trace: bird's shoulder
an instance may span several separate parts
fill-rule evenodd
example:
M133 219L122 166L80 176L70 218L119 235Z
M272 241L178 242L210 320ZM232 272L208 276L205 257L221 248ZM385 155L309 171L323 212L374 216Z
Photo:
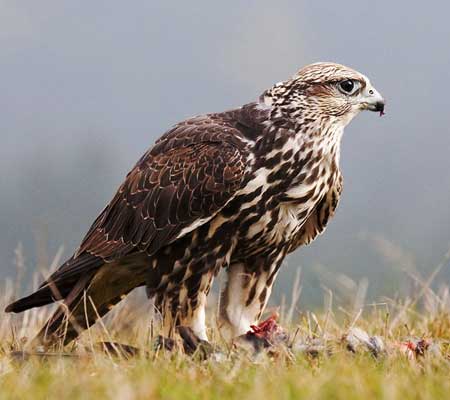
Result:
M163 135L141 158L128 174L111 201L91 227L79 248L78 253L87 252L109 260L113 260L136 250L153 254L162 247L206 222L230 201L243 184L248 165L249 153L249 140L242 131L241 124L249 129L254 127L247 109L243 108L227 112L194 117L179 123Z
M260 107L259 103L253 102L238 108L218 113L211 113L192 117L178 123L161 136L149 150L146 154L148 156L154 156L171 150L171 149L184 147L199 143L210 142L228 144L235 146L240 149L244 150L249 141L253 141L257 135L261 135L264 128L264 123L268 117L268 112Z

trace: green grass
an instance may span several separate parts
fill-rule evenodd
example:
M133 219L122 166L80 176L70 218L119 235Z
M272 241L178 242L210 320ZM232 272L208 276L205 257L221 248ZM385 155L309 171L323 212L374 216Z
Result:
M283 349L257 355L222 345L222 358L214 357L204 360L177 352L153 351L147 337L147 330L143 321L137 321L137 327L124 332L121 325L109 332L97 327L90 334L85 334L75 348L68 347L62 355L46 359L36 355L25 361L11 356L10 349L23 347L24 340L14 339L12 334L5 334L0 361L0 399L140 399L302 399L445 399L450 392L450 362L448 344L450 321L449 314L441 313L431 318L419 318L413 312L390 332L386 332L386 316L379 311L355 322L368 332L382 335L387 351L376 358L362 347L356 354L349 352L340 337L348 330L349 323L343 322L343 329L339 328L335 320L326 315L305 314L298 324L292 324L291 332L297 331L295 342L307 343L312 338L326 342L330 351L324 351L315 357L294 350L288 353ZM408 336L424 335L434 340L439 352L428 352L423 356L410 359L399 350L398 343ZM94 342L112 338L121 342L135 345L151 352L127 359L92 348ZM327 319L329 328L326 332L322 331ZM118 314L124 316L126 305ZM136 330L141 330L142 336L136 336ZM404 326L406 319L409 327Z
M41 360L32 360L22 363L13 363L5 355L1 361L2 375L0 379L0 399L99 399L106 398L129 399L139 398L154 399L222 399L226 398L247 399L362 399L382 398L395 399L446 399L450 390L450 370L448 360L437 361L429 359L413 364L405 359L377 360L368 355L352 355L343 353L329 358L309 359L301 356L289 361L281 359L261 359L257 364L245 358L238 358L219 363L210 360L201 362L182 356L161 356L154 359L112 360L103 355L78 360L62 359L45 362Z
M49 359L35 354L26 360L11 356L11 351L27 349L27 340L32 337L52 311L48 308L33 310L17 316L0 314L0 399L220 399L422 399L445 399L450 397L450 297L448 287L442 286L438 292L429 288L431 281L422 284L416 278L416 288L407 296L400 300L385 300L379 304L366 304L359 287L346 304L333 304L331 292L326 291L325 308L314 313L306 311L306 307L281 307L280 325L287 327L294 345L288 352L285 347L271 349L270 353L253 354L238 347L231 347L222 342L215 327L215 310L209 310L210 337L222 350L221 356L202 360L197 356L188 356L179 351L174 352L154 351L152 346L153 338L158 332L158 324L153 324L151 308L135 294L118 306L106 320L84 333L76 345L62 349ZM343 336L356 326L370 334L379 336L385 344L385 350L375 358L363 345L354 353L348 351ZM127 359L98 349L95 344L104 340L130 344L147 352ZM426 337L435 344L422 356L409 357L402 350L401 343L412 337ZM299 343L308 346L314 340L326 348L314 356L298 350ZM17 285L9 281L1 291L0 308L11 298ZM291 299L297 304L298 294L294 293Z

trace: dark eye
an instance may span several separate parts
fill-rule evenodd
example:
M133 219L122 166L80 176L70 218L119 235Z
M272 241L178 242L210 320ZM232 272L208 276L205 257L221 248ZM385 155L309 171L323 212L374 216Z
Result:
M355 88L355 83L353 80L347 79L349 80L345 80L339 83L339 87L341 90L342 91L346 93L351 94Z

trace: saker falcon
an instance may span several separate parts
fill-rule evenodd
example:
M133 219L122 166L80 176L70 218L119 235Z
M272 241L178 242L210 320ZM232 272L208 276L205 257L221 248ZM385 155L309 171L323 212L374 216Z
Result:
M112 200L93 223L77 251L32 294L9 305L6 312L19 312L62 300L63 303L41 330L36 339L38 343L70 342L135 288L143 285L162 314L165 334L170 335L178 324L189 326L199 338L207 340L205 321L205 304L213 279L222 267L229 277L221 296L220 327L223 335L228 338L245 333L260 317L267 303L275 278L286 255L309 243L322 232L335 212L342 189L342 177L339 168L340 146L344 128L362 110L384 112L384 100L366 77L353 69L334 63L316 63L304 67L290 79L276 84L261 95L259 99L234 110L194 117L177 124L167 132L146 152L129 173Z

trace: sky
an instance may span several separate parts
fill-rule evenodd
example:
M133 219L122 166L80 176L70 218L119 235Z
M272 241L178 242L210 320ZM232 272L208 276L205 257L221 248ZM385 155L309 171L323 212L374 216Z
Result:
M301 249L287 259L277 284L275 296L288 293L297 270L302 267L304 300L322 297L323 286L333 286L338 281L369 282L369 293L374 296L388 295L402 286L408 272L426 277L442 259L450 244L450 118L448 94L450 90L450 25L447 20L450 7L446 2L372 2L350 1L328 2L306 1L148 1L22 1L0 0L0 210L0 278L14 277L14 250L22 242L28 271L52 259L60 246L64 246L64 258L69 256L135 162L167 128L189 116L234 108L258 98L265 88L294 74L300 67L315 61L334 61L350 66L366 75L387 100L386 117L380 118L372 112L360 115L346 128L340 161L344 176L344 192L337 214L324 235L307 248ZM449 266L445 265L437 283L447 283L450 277Z

